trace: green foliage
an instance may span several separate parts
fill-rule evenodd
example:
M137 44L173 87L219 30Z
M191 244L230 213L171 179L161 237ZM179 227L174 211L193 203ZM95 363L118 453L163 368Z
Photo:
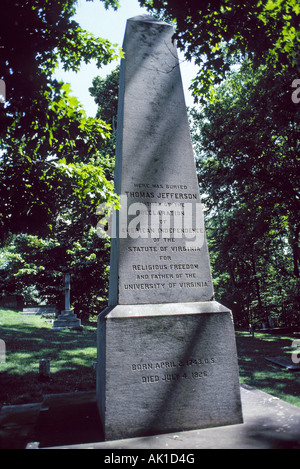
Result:
M184 50L187 60L194 59L199 68L198 74L193 83L192 88L196 99L203 100L208 97L214 85L219 83L229 71L232 64L247 56L253 60L256 65L267 63L269 67L282 71L289 65L299 71L300 65L299 45L300 37L300 32L298 27L300 10L298 0L259 0L255 2L226 0L211 1L207 0L186 0L179 2L175 0L140 0L140 4L167 21L174 22L175 30L175 38L179 47Z
M1 286L1 290L8 293L22 292L27 303L31 303L42 300L55 290L57 283L56 279L61 275L60 272L55 270L57 258L54 254L59 249L59 243L52 238L42 239L34 235L19 234L10 239L7 247L1 250L1 266L0 270Z
M40 238L35 235L21 234L12 236L7 245L0 251L0 292L6 294L22 292L26 304L38 303L43 304L56 304L59 309L64 309L64 294L63 290L65 273L71 272L71 303L76 313L84 320L88 320L90 315L97 314L105 306L108 288L109 262L109 244L104 240L97 238L96 229L92 227L82 228L81 224L73 225L61 220L59 225L55 229L52 237Z
M102 119L113 127L117 125L116 124L118 105L119 80L120 70L119 65L115 70L110 73L107 77L103 78L100 76L95 77L92 82L93 86L89 89L91 96L93 96L96 104L98 104L97 117Z
M1 78L6 82L8 104L7 108L1 112L4 124L11 124L14 120L17 113L23 113L23 120L31 118L36 115L37 109L43 109L45 105L45 94L54 86L51 76L60 61L65 70L78 71L81 63L95 59L99 67L117 57L118 48L102 38L97 38L82 29L79 24L72 19L76 10L77 0L48 0L20 1L2 0L1 5L2 14L0 20L0 47ZM118 2L114 0L104 0L106 7L112 6L115 10L118 6Z
M96 236L97 218L96 207L103 202L110 208L117 203L111 180L114 162L103 150L111 136L111 126L101 118L88 118L82 106L71 93L70 86L51 78L55 69L60 62L64 69L77 71L81 63L96 60L98 67L111 61L118 57L119 49L108 41L94 36L84 30L72 19L76 9L77 0L43 1L39 0L19 2L5 0L2 8L5 13L0 20L0 57L3 67L0 73L6 84L8 102L0 108L0 178L0 220L1 234L0 289L2 294L23 292L26 302L43 302L54 303L63 308L63 292L61 288L64 273L70 272L72 276L72 302L76 312L84 319L99 311L106 300L109 254L109 242ZM115 0L103 0L105 7L117 8L119 2Z
M114 159L116 138L118 103L119 81L120 68L119 65L115 70L110 73L107 77L103 78L99 76L95 77L92 82L93 86L89 90L90 94L94 97L95 102L98 106L96 117L102 119L110 125L112 130L112 135L108 142L104 142L101 146L101 151L107 154Z
M97 357L96 342L96 323L92 325L85 324L83 330L79 332L72 330L52 330L52 324L48 322L41 316L23 315L19 312L10 310L0 309L1 339L5 341L6 347L6 353L5 362L0 363L1 378L0 399L0 405L19 404L38 402L43 400L45 394L66 393L80 391L91 391L95 389L95 372L92 366ZM51 359L50 372L50 381L42 381L38 379L39 369L39 362L43 359Z
M102 120L93 118L87 116L82 106L77 99L71 95L70 85L64 83L61 88L61 94L56 97L50 104L48 119L46 127L49 132L48 138L51 149L51 153L57 157L61 156L65 158L69 161L88 161L89 157L97 151L100 144L110 138L110 125ZM37 146L35 151L40 152Z
M107 240L98 238L96 232L97 220L96 209L99 204L105 202L107 206L117 206L117 199L113 192L113 184L105 178L105 162L100 154L96 153L89 163L66 163L65 159L48 163L46 171L40 174L40 178L45 187L45 206L49 208L49 197L53 202L53 214L51 225L48 220L46 233L44 220L38 219L36 231L40 234L22 233L23 225L15 227L18 234L8 236L1 251L1 263L0 272L1 284L0 289L3 294L22 292L26 303L41 302L56 303L62 310L64 298L62 289L64 272L72 272L72 303L76 312L82 319L86 319L91 315L97 313L105 304L107 293L109 254L109 244ZM32 193L36 198L39 194L36 189ZM111 165L107 168L111 172Z
M5 151L0 162L0 171L2 184L0 189L1 201L1 214L0 218L2 240L11 232L26 231L46 235L55 223L57 212L70 197L80 195L80 201L85 200L90 202L87 197L88 191L97 188L96 201L101 196L101 201L108 192L113 190L111 184L105 179L104 172L101 168L101 160L98 155L97 162L100 166L92 168L92 162L85 165L84 161L89 161L96 151L100 141L109 136L108 127L102 121L86 118L79 106L72 113L68 113L67 105L58 111L51 114L50 119L36 137L30 138L30 130L28 137L16 139L11 134L3 147ZM77 167L75 186L67 175L66 163L70 164L69 172L73 174ZM86 178L87 171L93 172L90 177ZM83 180L79 181L81 176Z
M85 182L78 183L79 174L85 179L83 166L78 167L75 191L70 189L72 183L63 188L62 164L88 164L84 172L92 170L90 161L102 145L106 143L111 133L110 125L99 119L88 118L78 100L70 94L70 86L52 79L52 73L61 61L65 70L78 70L80 63L96 59L98 66L109 62L117 57L117 48L101 38L96 38L82 29L71 17L75 14L76 0L20 2L5 1L2 7L5 13L0 20L0 59L4 65L1 71L1 77L6 83L8 101L5 107L0 105L0 175L2 183L0 189L0 224L2 241L12 232L29 232L44 236L50 231L54 224L64 196L68 199L68 194L78 196L81 186L83 193L87 190ZM111 191L111 186L104 178L111 173L94 168L92 178L99 179L100 192ZM117 8L119 2L105 0L105 6ZM102 165L98 154L97 163ZM76 170L70 167L70 173Z
M55 182L59 174L63 183L63 189L60 194L62 205L66 205L67 195L71 196L69 201L68 210L72 209L72 217L77 216L82 219L91 218L95 212L98 205L103 202L112 207L117 204L117 197L114 193L113 183L105 178L105 168L100 155L96 159L102 167L92 162L88 164L82 163L71 163L67 164L65 159L60 160L52 163L50 171Z

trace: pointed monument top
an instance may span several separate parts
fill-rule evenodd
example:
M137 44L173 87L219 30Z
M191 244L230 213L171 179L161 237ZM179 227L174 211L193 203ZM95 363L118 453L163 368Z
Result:
M203 218L201 208L199 189L179 66L176 45L172 40L173 26L146 15L133 17L127 24L123 48L125 56L121 64L116 161L115 185L117 193L121 196L123 206L116 219L118 238L112 239L109 296L109 305L175 303L211 300L214 294ZM142 205L140 223L137 217L128 224L127 213L137 207L137 203ZM160 211L164 219L154 219Z
M128 21L146 22L151 23L159 23L173 27L170 24L156 18L150 15L146 15L139 15L129 18Z

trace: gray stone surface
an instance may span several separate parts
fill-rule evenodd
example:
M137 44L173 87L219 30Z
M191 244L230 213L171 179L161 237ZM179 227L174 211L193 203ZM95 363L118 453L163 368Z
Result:
M276 397L249 386L241 385L241 393L244 423L235 425L161 434L150 436L119 440L90 442L85 444L75 444L68 446L61 444L60 449L97 449L115 451L119 450L121 455L128 454L128 450L158 450L162 453L173 450L180 455L180 450L187 450L191 453L199 456L198 462L203 462L203 454L196 450L210 449L300 449L300 408L287 403ZM147 461L146 452L140 454L139 462Z
M108 441L104 441L97 417L95 392L78 392L67 394L53 394L44 396L43 402L32 404L5 406L0 410L0 449L35 449L39 448L56 449L95 449L106 450L103 454L135 454L133 450L142 450L140 454L139 463L143 463L146 459L147 451L159 450L159 454L172 450L177 454L186 449L199 457L199 462L203 462L203 455L200 449L300 449L300 408L287 403L276 397L246 385L241 385L241 395L244 420L243 424L161 434L145 437Z
M26 315L40 315L45 316L49 315L56 316L58 312L57 306L53 305L30 305L32 306L27 306L23 308L23 310L21 314Z
M74 312L73 310L65 310L60 312L60 314L56 320L54 321L52 329L60 330L63 329L76 329L80 330L84 327L81 325L81 321Z
M109 296L109 306L98 316L97 401L104 427L105 439L120 439L152 434L241 423L242 418L236 350L231 312L215 301L201 204L176 48L172 41L173 27L148 17L137 17L128 20L124 42L125 59L121 64L115 179L116 192L121 196L121 209L116 221L116 237L112 239Z
M219 304L219 312L206 312L206 303L196 303L190 309L183 304L174 305L174 315L171 306L163 313L149 314L149 307L142 305L131 305L126 312L118 311L119 306L112 309L110 307L99 316L98 329L100 349L99 351L98 396L106 439L128 438L152 434L241 423L242 416L234 334L231 313ZM151 305L154 313L157 305Z
M39 378L42 379L49 379L50 377L50 368L51 360L49 359L43 359L39 361Z
M83 327L81 324L81 320L75 315L74 311L70 309L70 274L65 274L65 288L64 286L65 293L65 310L61 311L61 312L57 319L54 321L52 329L58 330L67 329L83 330Z

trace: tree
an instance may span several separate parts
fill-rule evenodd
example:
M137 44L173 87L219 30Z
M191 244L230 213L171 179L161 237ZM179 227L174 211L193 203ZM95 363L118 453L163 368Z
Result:
M0 21L0 58L3 65L0 76L6 83L8 101L5 107L0 106L0 146L1 150L0 163L1 186L0 193L0 223L2 241L11 232L29 232L44 235L54 223L60 201L71 191L73 195L79 191L71 184L67 187L61 187L61 171L65 166L54 164L62 160L65 164L78 164L87 163L110 134L110 126L100 119L87 118L83 109L77 99L71 96L68 86L53 79L52 75L60 60L65 69L78 70L81 62L96 59L99 66L116 58L116 49L106 40L96 38L82 29L72 18L75 12L76 0L45 1L39 0L22 2L5 0L2 6L5 12ZM105 6L116 8L119 3L115 0L105 0ZM102 188L110 187L98 169ZM109 194L104 189L102 194Z
M103 120L111 126L112 134L108 142L104 142L101 147L102 151L107 153L111 159L114 159L115 151L116 136L117 122L118 100L119 84L120 68L118 65L109 75L104 78L98 76L93 79L92 84L93 86L89 88L89 92L94 98L95 102L98 106L96 117Z
M198 168L201 193L205 194L204 201L207 211L208 236L217 292L222 300L232 308L236 319L242 324L253 318L266 319L271 309L283 317L289 306L295 310L299 310L299 184L297 176L299 169L299 142L297 138L299 131L299 110L292 100L291 86L300 71L299 39L300 35L298 27L300 8L298 0L259 0L255 2L224 0L213 1L140 0L140 4L159 17L174 24L177 44L184 52L187 60L193 59L200 69L191 86L196 100L201 102L202 108L192 111L192 131L194 143L199 155ZM284 317L292 319L290 310Z
M93 86L89 90L90 94L94 97L95 102L98 106L98 109L96 115L99 119L103 119L106 123L110 124L113 130L117 129L116 128L116 124L118 105L119 80L120 74L120 67L118 66L111 73L104 78L100 76L95 77L92 82Z
M79 24L72 19L76 9L77 0L30 0L20 1L2 0L1 8L2 12L0 23L0 50L1 78L6 82L8 105L0 114L7 126L1 126L2 133L14 119L16 114L22 112L24 122L32 116L36 117L38 111L43 112L48 104L47 94L58 84L52 78L53 73L60 61L65 70L78 71L82 61L88 62L92 59L96 59L98 67L111 61L116 55L116 48L107 40L95 37L81 28ZM118 0L103 0L107 9L111 5L115 10L118 6Z
M194 58L195 62L200 68L192 86L195 98L203 101L213 87L221 81L229 71L232 64L238 62L244 57L250 58L256 65L265 63L279 71L292 66L293 70L291 77L298 78L300 64L299 43L300 39L299 22L300 7L298 0L259 0L255 2L226 0L184 0L179 2L175 0L139 0L141 5L146 7L164 20L173 22L175 27L175 38L179 47L184 50L187 60Z
M115 204L116 200L110 176L113 163L98 149L110 138L111 126L101 119L88 118L78 100L71 95L69 86L53 80L52 74L60 59L65 69L78 70L81 62L96 59L99 66L116 58L116 49L108 41L94 37L80 28L72 19L76 5L76 0L36 0L32 2L5 2L5 15L1 16L0 42L0 57L4 65L1 77L6 82L8 103L0 109L1 126L0 131L1 154L0 159L0 221L2 246L0 250L0 283L1 293L23 292L27 301L59 301L61 293L58 287L63 273L71 271L74 291L73 302L77 313L83 317L98 311L107 294L109 244L107 239L99 239L96 234L97 215L95 210L100 203ZM119 3L115 0L104 0L105 5L116 8Z
M11 235L8 244L0 251L0 292L6 294L22 293L26 304L40 303L56 304L59 309L64 309L64 297L63 290L64 274L71 272L71 286L72 290L71 303L76 312L82 319L86 320L94 314L98 314L106 304L108 290L109 260L109 241L97 238L95 226L87 226L84 230L78 226L67 226L61 221L62 227L56 229L52 236L41 238L36 235L24 234Z
M98 156L97 167L92 168L91 160L104 140L109 138L110 130L105 121L86 117L85 113L76 98L71 97L68 91L68 86L62 85L62 95L50 103L45 126L30 138L34 126L37 130L40 124L37 119L30 124L29 128L23 130L23 138L17 139L15 135L15 129L9 128L7 132L8 139L2 145L3 154L0 163L1 184L0 191L0 198L1 212L0 219L2 240L9 232L28 232L40 234L46 234L54 223L59 209L72 197L77 197L80 193L79 188L85 184L86 178L83 172L77 171L77 181L62 177L62 172L74 174L75 165L83 169L85 163L98 184L98 196L101 195L99 204L105 196L112 197L112 187L105 178L101 162ZM85 180L80 183L78 175L84 175ZM24 135L27 130L28 136Z

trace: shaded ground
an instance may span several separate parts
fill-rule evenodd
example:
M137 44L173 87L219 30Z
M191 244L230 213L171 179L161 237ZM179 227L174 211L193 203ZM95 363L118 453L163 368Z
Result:
M5 362L0 364L0 406L5 405L38 402L42 401L44 394L95 390L96 378L93 363L96 359L96 325L86 324L82 332L69 330L56 331L52 330L52 324L47 323L45 319L38 316L26 316L14 311L6 311L0 310L0 338L6 342L6 353ZM39 377L39 363L40 359L50 359L50 379L42 382Z
M249 385L278 397L294 405L300 406L300 372L288 371L266 360L266 357L282 356L291 357L292 345L294 338L292 333L290 337L286 336L280 336L270 333L256 333L254 338L247 332L236 332L236 338L239 368L240 382Z
M92 363L96 361L96 323L85 324L83 332L75 331L55 331L51 329L52 325L39 316L23 316L18 312L7 310L0 310L0 338L6 342L6 363L0 363L0 405L20 404L41 402L45 394L66 393L80 391L94 391L96 384L96 374ZM244 383L269 393L300 407L300 372L288 372L267 361L264 357L277 356L290 356L292 342L294 338L292 334L283 336L256 332L254 338L247 332L237 331L236 338L239 364L240 382ZM50 381L40 381L39 376L39 361L45 358L51 359L50 373Z
M30 443L38 442L40 448L55 445L94 442L103 440L102 426L99 417L96 404L95 392L89 392L67 393L46 395L40 403L9 406L2 407L0 414L0 448L5 449L24 449Z

